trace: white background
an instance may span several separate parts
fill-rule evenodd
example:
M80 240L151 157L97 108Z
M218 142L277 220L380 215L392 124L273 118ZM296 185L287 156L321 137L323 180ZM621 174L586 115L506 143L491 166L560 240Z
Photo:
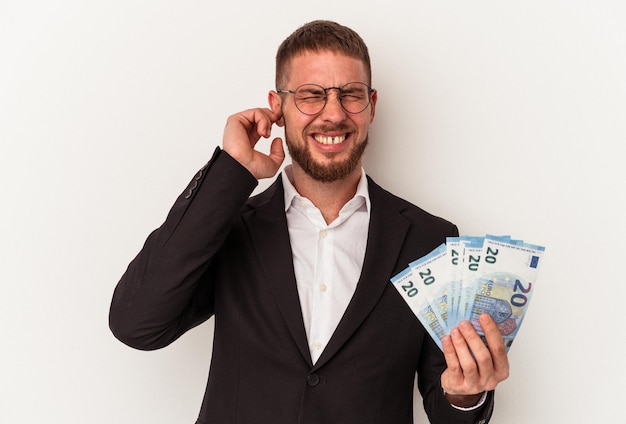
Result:
M219 143L227 115L242 109L266 105L267 91L273 88L275 51L282 39L303 22L320 18L337 20L356 29L368 43L373 63L373 84L380 92L365 168L383 186L434 213L455 222L464 234L505 233L548 247L526 321L510 353L511 376L498 390L493 423L624 422L624 277L626 113L626 6L619 0L431 1L323 1L303 3L269 0L260 3L156 0L58 1L0 1L0 423L194 423L204 390L211 350L212 322L203 324L166 349L148 353L133 350L116 341L107 328L108 308L113 288L149 232L161 223L175 198ZM418 401L416 416L423 418Z

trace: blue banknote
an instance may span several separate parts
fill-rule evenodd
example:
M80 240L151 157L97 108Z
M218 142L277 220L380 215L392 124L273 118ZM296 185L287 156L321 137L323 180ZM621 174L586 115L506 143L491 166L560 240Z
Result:
M440 347L442 338L462 321L469 321L484 339L484 334L478 320L482 313L488 313L496 322L508 350L512 344L522 323L532 296L545 248L508 236L487 235L451 237L427 255L411 262L405 270L390 279L393 284L430 335Z

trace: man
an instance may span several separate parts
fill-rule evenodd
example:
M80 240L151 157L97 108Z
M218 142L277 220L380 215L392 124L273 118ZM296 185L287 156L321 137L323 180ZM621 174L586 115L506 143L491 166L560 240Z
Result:
M414 373L431 423L485 423L492 413L494 387L508 376L508 363L502 339L490 316L480 318L489 345L488 349L469 323L463 323L443 341L443 355L388 280L410 263L458 232L454 225L384 191L363 173L361 157L368 141L368 129L375 116L377 92L372 88L368 48L353 30L330 21L314 21L298 29L279 46L276 65L276 90L269 93L269 108L250 109L228 117L222 145L176 201L163 225L153 232L116 287L110 311L110 328L122 342L139 349L156 349L167 345L191 328L215 315L214 345L207 389L197 423L286 423L411 423ZM275 176L285 156L280 137L272 141L269 155L253 149L260 137L269 137L273 124L284 126L285 140L293 162L264 193L248 199L259 179Z

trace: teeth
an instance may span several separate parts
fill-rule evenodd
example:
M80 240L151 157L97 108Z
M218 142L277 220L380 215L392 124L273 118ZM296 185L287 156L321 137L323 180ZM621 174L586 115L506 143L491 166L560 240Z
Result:
M337 144L342 143L345 139L345 135L333 137L328 137L316 135L315 138L316 141L321 144Z

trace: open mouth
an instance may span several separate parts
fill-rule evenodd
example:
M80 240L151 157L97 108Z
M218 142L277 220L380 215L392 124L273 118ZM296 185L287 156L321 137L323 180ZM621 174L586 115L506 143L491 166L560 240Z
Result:
M315 135L314 137L315 141L321 144L328 145L335 144L339 144L345 141L346 137L346 133L342 135L335 136L331 136Z

